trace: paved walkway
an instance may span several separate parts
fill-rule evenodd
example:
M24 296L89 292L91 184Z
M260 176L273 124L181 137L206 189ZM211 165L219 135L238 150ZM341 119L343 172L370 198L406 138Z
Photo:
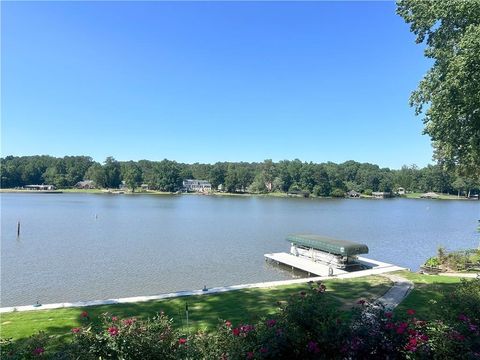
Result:
M407 279L398 275L388 274L385 273L381 275L393 281L394 285L382 296L376 300L378 302L385 306L385 308L392 309L399 305L407 296L414 287L414 283Z

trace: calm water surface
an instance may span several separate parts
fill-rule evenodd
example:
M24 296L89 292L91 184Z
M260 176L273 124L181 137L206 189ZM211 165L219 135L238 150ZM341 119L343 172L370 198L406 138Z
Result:
M370 249L369 257L417 270L424 259L436 253L436 248L441 245L451 249L470 248L478 245L478 236L475 230L480 216L480 202L394 199L386 200L341 199L334 200L248 197L181 196L61 194L1 194L1 306L97 299L155 294L179 290L291 278L295 274L264 262L263 253L289 250L289 245L284 239L288 233L314 233L366 243ZM16 224L21 220L21 238L16 239Z

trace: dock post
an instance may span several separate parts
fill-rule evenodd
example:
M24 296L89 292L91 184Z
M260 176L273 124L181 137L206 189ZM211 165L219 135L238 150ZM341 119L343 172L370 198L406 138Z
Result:
M17 223L17 239L20 235L20 233L21 225L19 220Z

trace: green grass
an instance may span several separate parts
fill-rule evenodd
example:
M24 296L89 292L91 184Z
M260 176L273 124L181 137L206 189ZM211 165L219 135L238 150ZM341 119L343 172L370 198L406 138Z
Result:
M64 309L6 313L2 314L0 320L1 327L0 336L4 338L23 339L39 331L44 331L61 339L71 332L72 327L82 326L81 311L87 311L94 322L98 320L99 316L106 312L122 318L128 317L149 318L162 310L174 319L176 326L181 327L185 325L185 300L189 305L189 320L192 330L201 329L212 329L216 327L220 319L230 320L235 324L254 321L262 317L272 315L279 310L278 302L285 301L291 295L307 288L308 284L302 284L260 289L248 289L216 294L137 303L99 306L83 308L68 308ZM360 298L375 298L382 295L392 285L388 279L378 276L344 280L339 279L326 281L327 294L342 307L349 308Z
M439 195L438 199L443 200L464 200L467 198L463 197L459 197L456 195L444 194L436 193ZM420 199L421 197L424 193L408 193L404 196L407 198L412 199Z
M395 311L400 314L404 314L407 309L415 309L421 318L428 321L438 302L443 296L442 294L447 293L461 282L461 278L437 275L426 275L402 271L397 274L414 282L415 287L404 301L397 307Z

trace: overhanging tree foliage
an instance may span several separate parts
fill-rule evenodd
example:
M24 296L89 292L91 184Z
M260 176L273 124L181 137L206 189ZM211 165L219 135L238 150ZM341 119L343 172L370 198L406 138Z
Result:
M421 0L400 0L397 4L397 12L410 26L412 32L417 36L416 43L426 43L425 56L434 60L433 66L419 83L418 89L413 92L410 101L417 114L424 114L425 133L431 136L435 150L435 157L443 164L457 168L461 174L478 178L480 174L480 0L455 0L443 1Z

